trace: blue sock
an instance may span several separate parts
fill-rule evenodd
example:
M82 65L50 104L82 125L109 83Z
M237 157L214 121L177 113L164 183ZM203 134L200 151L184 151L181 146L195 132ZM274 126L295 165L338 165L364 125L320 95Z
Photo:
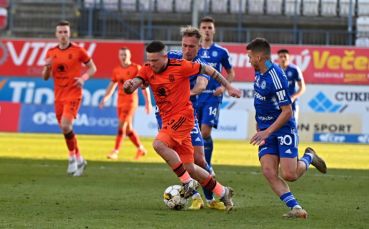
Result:
M300 161L304 162L306 166L306 170L307 170L312 161L313 157L311 154L307 153L305 153L301 159L300 157Z
M208 136L210 137L204 138L204 148L205 158L210 168L211 168L211 163L213 148L213 141L211 137L212 136Z
M288 207L292 209L292 208L296 206L300 206L298 202L295 198L291 192L289 192L282 194L280 197L280 198Z
M213 194L214 193L208 190L203 187L202 187L204 195L207 201L208 200L212 200L214 199ZM207 165L205 169L204 167L205 170L211 174L211 169L209 165Z

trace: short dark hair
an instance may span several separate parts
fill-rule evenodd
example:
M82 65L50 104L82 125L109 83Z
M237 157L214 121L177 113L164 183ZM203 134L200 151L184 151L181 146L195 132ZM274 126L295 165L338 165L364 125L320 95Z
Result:
M57 26L70 26L70 22L66 20L61 20L63 21L59 21L57 24Z
M182 27L181 30L181 36L184 37L184 36L191 37L196 37L197 39L201 39L201 37L202 37L200 32L198 28L191 26L185 26L187 27Z
M278 50L277 54L289 54L289 51L286 49L282 49Z
M147 45L146 50L146 52L150 53L154 53L161 52L165 51L165 46L163 42L159 41L152 41L151 43Z
M264 38L256 38L250 42L247 46L246 49L255 52L262 52L266 55L270 56L271 54L271 47L268 41Z
M215 23L215 21L213 17L209 16L206 16L200 19L200 24L204 22L207 23Z

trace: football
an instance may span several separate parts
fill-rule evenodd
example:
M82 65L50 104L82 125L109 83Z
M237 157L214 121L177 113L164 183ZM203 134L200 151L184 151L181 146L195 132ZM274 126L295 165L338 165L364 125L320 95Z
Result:
M183 187L180 185L173 185L168 187L167 187L164 192L163 197L164 202L169 209L179 210L183 209L186 205L187 201L188 200L184 198L182 193Z

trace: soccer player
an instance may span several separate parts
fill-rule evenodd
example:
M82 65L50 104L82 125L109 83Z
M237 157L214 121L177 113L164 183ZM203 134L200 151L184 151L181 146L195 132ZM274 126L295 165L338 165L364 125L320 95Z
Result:
M58 123L64 135L68 150L69 150L69 161L67 171L68 174L75 176L81 176L87 164L86 160L82 157L78 147L76 135L73 131L73 122L77 115L81 103L82 95L82 89L83 85L96 71L96 67L92 59L87 53L85 49L70 41L70 37L71 33L70 28L70 23L67 21L60 21L56 27L56 37L58 41L58 45L48 50L46 57L46 64L43 69L42 74L44 80L48 80L52 76L54 80L55 112ZM87 67L87 71L81 75L82 67L82 63Z
M257 38L252 41L246 46L250 64L255 68L254 97L254 104L256 112L257 133L250 139L250 143L259 146L259 152L258 154L263 174L272 189L291 210L283 216L290 218L307 218L308 214L301 206L292 194L286 181L294 182L303 175L307 170L310 164L316 167L320 172L325 173L328 171L324 160L320 158L312 148L307 147L302 158L298 159L298 138L296 128L296 124L292 113L291 100L288 91L288 81L282 69L278 65L271 63L271 48L269 43L263 38Z
M283 69L287 77L288 81L288 92L291 98L292 104L292 108L296 122L297 123L298 122L299 110L298 98L305 92L306 88L303 76L301 71L299 67L291 63L290 62L290 55L288 50L286 49L281 49L277 52L278 56L279 66ZM298 89L296 88L296 84L298 85Z
M153 41L146 47L147 59L147 63L141 69L137 77L124 83L124 91L130 94L140 86L150 86L154 94L155 101L159 109L163 125L153 143L153 147L158 154L163 158L176 174L184 186L184 196L188 198L199 185L193 178L199 181L202 186L217 195L225 205L227 212L233 208L233 202L232 200L233 190L220 184L205 170L194 164L194 150L191 141L190 133L194 126L194 112L190 99L190 87L189 78L194 75L199 74L206 74L216 79L224 85L230 95L236 97L240 97L241 92L233 87L221 74L209 66L198 63L185 60L168 59L164 44L159 41Z
M134 130L132 125L133 117L138 105L138 93L126 94L123 90L123 85L126 80L134 78L138 73L141 66L131 62L131 51L125 47L119 50L118 57L120 61L120 65L114 68L111 81L107 87L104 96L99 104L101 109L111 96L118 84L118 95L117 112L119 120L118 127L118 132L116 137L114 150L106 156L108 157L106 158L115 160L118 159L118 155L122 140L127 136L129 137L132 143L136 146L137 150L135 158L137 160L148 152L147 151L142 144L136 131ZM145 108L148 115L152 109L151 103L150 92L147 87L143 92L145 100Z
M198 100L198 95L205 89L210 78L208 75L202 74L200 75L194 75L190 77L190 83L191 95L190 99L195 112L194 111L195 123L194 127L191 133L191 138L192 144L194 148L194 160L195 164L201 167L211 173L211 170L207 163L205 159L204 152L204 143L201 134L197 118L196 111ZM182 42L182 51L171 51L167 54L169 58L180 59L186 59L186 60L203 64L206 64L198 55L201 39L201 35L200 31L196 28L191 26L181 28ZM207 206L212 209L225 210L223 202L217 200L213 197L213 193L204 189L203 189L205 196L207 200ZM195 192L192 197L192 201L191 205L188 209L194 210L198 210L204 207L204 202L198 192ZM159 110L157 109L156 115L158 122L160 129L161 127L161 119L159 114Z
M212 127L217 128L219 117L219 111L223 96L224 88L220 83L213 79L210 79L206 89L200 94L198 104L197 113L201 127L201 133L204 140L205 158L211 169L212 167L211 162L213 150L213 141L211 135ZM227 74L227 80L230 82L235 78L235 72L230 63L228 50L214 42L215 28L215 21L212 17L206 16L200 20L200 30L203 35L199 56L219 72L222 72L222 68L224 67Z

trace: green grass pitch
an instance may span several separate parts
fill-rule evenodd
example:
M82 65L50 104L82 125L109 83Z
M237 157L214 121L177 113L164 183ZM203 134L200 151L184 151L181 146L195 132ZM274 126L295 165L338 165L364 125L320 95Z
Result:
M319 174L312 166L306 175L296 182L290 184L293 193L309 213L308 220L286 220L280 216L289 210L271 191L261 173L257 156L257 148L244 141L215 141L215 150L213 158L214 166L219 182L234 187L235 193L235 209L230 214L205 208L199 211L178 211L170 210L163 204L162 193L167 186L178 183L177 179L163 160L156 155L151 146L152 139L143 139L144 144L149 150L149 154L137 162L133 160L135 149L129 141L124 141L119 161L108 161L105 157L114 145L114 136L93 136L79 135L78 139L82 153L89 162L84 177L70 177L66 175L66 163L67 153L62 134L24 134L0 133L0 228L224 228L369 228L369 145L325 144L310 143L312 147L326 160L329 169L326 175ZM309 144L300 144L301 151Z

